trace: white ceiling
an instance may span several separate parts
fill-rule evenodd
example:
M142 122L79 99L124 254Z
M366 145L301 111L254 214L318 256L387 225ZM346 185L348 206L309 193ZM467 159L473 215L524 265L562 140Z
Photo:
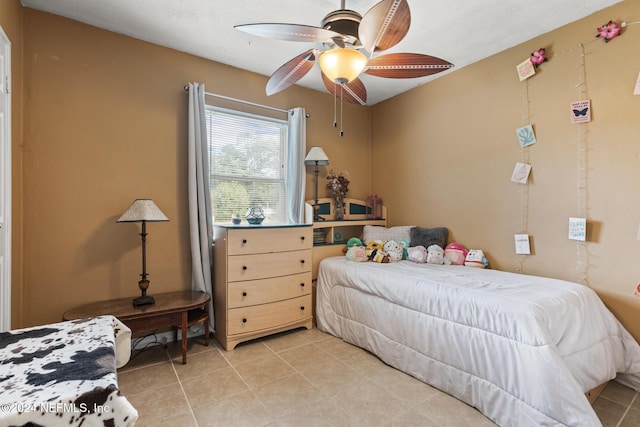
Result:
M71 0L21 0L24 6L56 14L95 26L267 76L271 75L280 65L313 46L312 44L261 38L246 34L234 29L234 25L260 22L304 24L318 26L327 13L340 8L340 0ZM621 0L409 0L412 22L408 35L396 46L384 53L399 52L421 53L438 57L456 64L452 70L429 77L414 79L386 79L365 75L360 76L368 91L368 106L377 103L445 74L475 62L617 3ZM297 83L302 86L325 92L319 69L315 68ZM346 7L363 15L379 0L346 0ZM532 51L540 46L531 46Z

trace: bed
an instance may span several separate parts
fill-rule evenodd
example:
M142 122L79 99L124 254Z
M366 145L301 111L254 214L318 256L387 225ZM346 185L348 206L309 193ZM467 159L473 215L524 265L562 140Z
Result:
M138 418L138 413L118 389L116 368L122 366L128 361L130 353L130 330L113 316L102 316L93 318L71 321L0 333L0 426L133 426Z
M419 264L407 261L386 264L347 261L345 257L331 257L321 261L318 274L316 311L318 328L374 353L386 363L419 379L475 407L496 423L503 426L597 426L601 424L584 393L613 379L640 392L640 346L588 287L560 280L456 265Z

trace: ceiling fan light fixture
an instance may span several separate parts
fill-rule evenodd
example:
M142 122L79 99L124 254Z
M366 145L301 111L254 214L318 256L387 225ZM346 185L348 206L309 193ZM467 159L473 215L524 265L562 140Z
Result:
M357 50L349 48L337 48L323 52L318 59L319 65L323 73L332 81L336 83L343 84L350 82L357 78L367 65L368 59L363 53Z

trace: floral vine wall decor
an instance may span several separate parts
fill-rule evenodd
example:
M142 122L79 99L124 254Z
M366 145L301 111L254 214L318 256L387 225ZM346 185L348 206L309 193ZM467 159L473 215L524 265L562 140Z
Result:
M616 22L610 21L608 23L602 26L597 29L598 33L596 37L603 39L605 43L609 42L612 39L616 37L621 34L621 27Z
M350 183L349 179L345 176L346 172L342 172L336 175L332 169L327 177L327 187L329 190L334 203L334 216L336 220L343 220L345 213L344 199L346 198L348 191L348 187Z
M540 65L548 60L545 55L545 50L546 49L542 48L531 53L530 61L536 68Z

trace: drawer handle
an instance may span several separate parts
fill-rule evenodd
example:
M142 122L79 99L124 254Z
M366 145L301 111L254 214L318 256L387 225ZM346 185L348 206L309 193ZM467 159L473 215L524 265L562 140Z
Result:
M242 266L242 270L246 271L248 268L247 266Z
M242 296L245 297L247 296L247 292L242 292Z
M300 261L301 264L304 264L305 262L304 258L303 260L302 258Z
M247 243L247 240L245 239L243 239L242 242L243 245Z
M247 321L247 318L243 318L242 321L243 323L247 323L248 319Z
M304 287L305 285L304 281L303 283L302 281L300 284L301 287Z
M305 309L304 305L303 307L302 305L300 308L301 311L304 311Z
M302 241L306 240L305 239L305 236L301 236L300 239Z

